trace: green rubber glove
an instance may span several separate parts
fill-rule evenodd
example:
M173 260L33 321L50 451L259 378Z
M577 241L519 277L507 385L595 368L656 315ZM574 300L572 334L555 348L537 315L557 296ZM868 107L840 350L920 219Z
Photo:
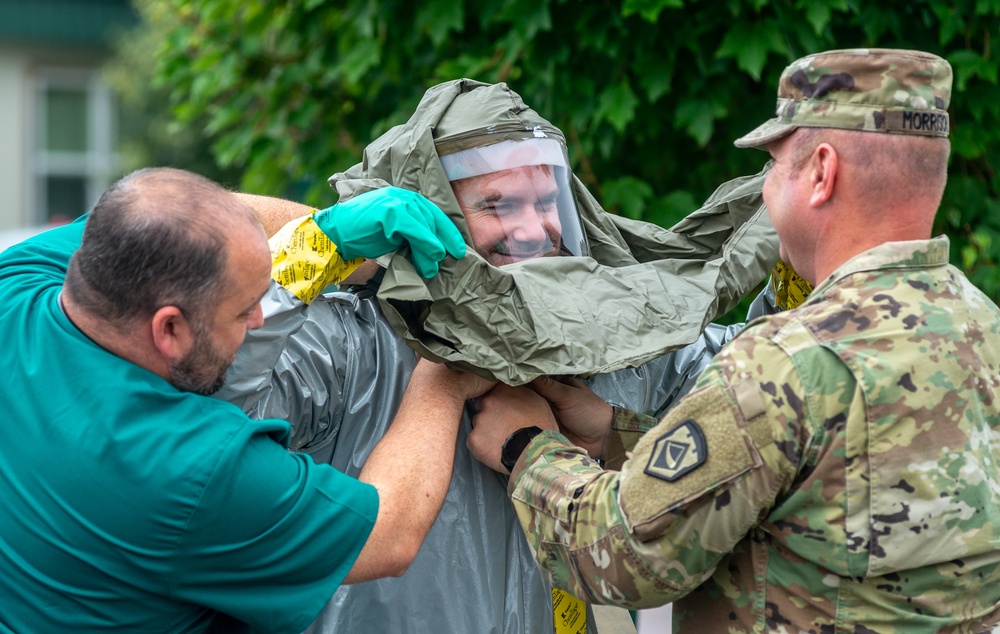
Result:
M387 187L370 191L316 213L314 219L319 228L332 240L341 256L346 260L362 257L375 258L398 249L405 242L410 244L414 267L423 278L430 278L438 273L438 262L448 255L460 259L466 254L466 244L460 232L446 214L419 193L395 187Z

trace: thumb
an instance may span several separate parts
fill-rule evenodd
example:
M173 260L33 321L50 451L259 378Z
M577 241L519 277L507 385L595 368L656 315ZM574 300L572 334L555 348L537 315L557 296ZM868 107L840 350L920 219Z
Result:
M567 387L555 379L548 376L543 376L535 379L529 384L532 390L533 390L544 398L549 401L554 401L558 400L560 396L565 395Z

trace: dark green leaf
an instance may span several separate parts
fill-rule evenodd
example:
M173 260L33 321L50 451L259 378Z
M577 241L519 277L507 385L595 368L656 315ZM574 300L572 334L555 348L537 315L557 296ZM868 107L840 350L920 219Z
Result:
M680 9L684 7L683 0L625 0L622 10L623 16L627 17L638 13L643 19L651 23L656 23L662 11L666 9Z
M607 120L617 132L622 133L633 119L638 100L636 96L627 82L623 81L617 84L610 86L600 94L597 117Z

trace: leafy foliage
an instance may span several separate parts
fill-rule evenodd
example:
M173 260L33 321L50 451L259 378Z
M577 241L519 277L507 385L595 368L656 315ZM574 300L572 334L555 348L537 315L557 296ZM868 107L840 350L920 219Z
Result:
M149 29L164 33L157 54L156 84L169 90L175 117L182 126L203 125L221 166L242 170L241 188L258 193L293 194L318 207L335 202L324 178L357 162L366 143L388 128L405 120L429 85L459 77L508 82L531 105L567 133L576 171L609 210L669 226L728 177L758 171L766 159L762 152L734 149L730 143L772 113L777 80L786 63L809 52L861 46L911 48L938 53L953 63L956 77L952 108L953 148L950 182L938 219L939 229L952 237L954 262L994 299L1000 298L1000 90L1000 61L990 47L1000 32L1000 0L733 0L387 0L247 2L232 0L144 0L138 5Z
M195 119L196 125L177 123L166 104L169 98L167 89L151 89L146 78L153 74L156 62L153 53L170 30L176 27L176 22L169 20L169 7L147 7L147 17L155 15L155 20L147 20L145 27L123 37L116 43L117 56L105 67L104 77L116 92L120 104L119 129L119 165L123 174L142 167L165 165L184 167L231 187L238 186L242 170L235 166L220 168L206 143L203 124L208 115L202 114Z

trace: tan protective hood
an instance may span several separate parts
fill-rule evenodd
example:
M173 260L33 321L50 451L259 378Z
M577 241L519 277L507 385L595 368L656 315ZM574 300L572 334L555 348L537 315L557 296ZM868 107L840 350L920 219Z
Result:
M409 262L407 248L379 260L388 269L377 293L386 318L405 342L422 356L517 386L542 375L590 375L635 366L695 341L706 325L734 306L763 280L778 257L778 241L761 201L764 172L723 184L703 206L669 230L606 213L577 178L572 178L591 257L549 257L498 267L491 266L471 248L464 259L442 261L440 274L429 281L420 277ZM561 132L527 106L503 83L491 85L463 78L429 88L409 121L386 132L366 148L363 162L329 178L343 200L388 184L419 191L446 212L469 240L468 228L438 156L507 139L547 136L563 140Z

